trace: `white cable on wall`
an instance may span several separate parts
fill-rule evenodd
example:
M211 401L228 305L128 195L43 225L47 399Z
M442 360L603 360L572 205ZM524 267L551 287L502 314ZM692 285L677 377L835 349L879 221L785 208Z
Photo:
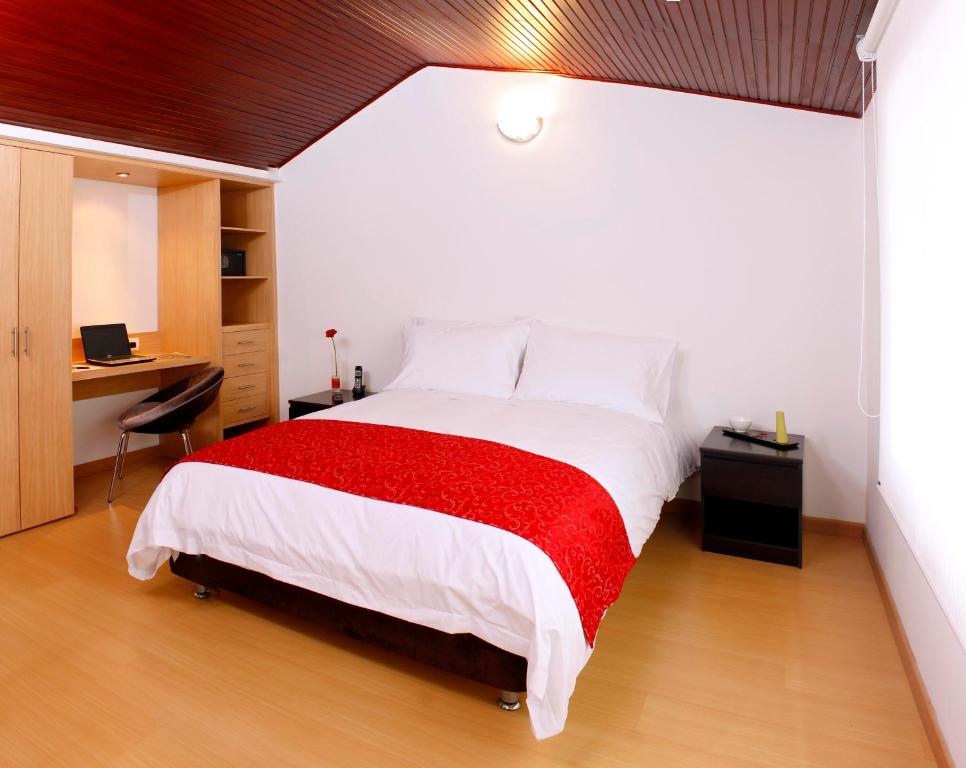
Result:
M859 408L863 415L871 419L879 418L880 413L872 413L866 409L862 395L865 361L866 323L866 304L867 278L869 255L869 239L868 235L869 217L869 186L866 119L867 115L866 102L866 63L871 67L873 101L872 106L873 152L874 165L873 172L873 188L878 190L878 150L877 107L875 98L876 84L876 69L874 60L861 59L860 67L862 114L863 222L860 312L860 339L859 362L857 381L857 400Z

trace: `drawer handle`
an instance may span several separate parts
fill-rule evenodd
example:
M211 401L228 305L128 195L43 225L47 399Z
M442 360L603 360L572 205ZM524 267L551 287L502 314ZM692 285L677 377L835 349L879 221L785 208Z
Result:
M251 389L256 387L257 385L250 384L248 385L243 385L238 387L238 391Z
M250 406L242 408L239 409L239 413L255 410L258 406Z
M242 363L237 366L240 368L249 367L253 367L256 365L253 363L247 362L249 363Z
M253 340L242 340L237 342L237 345L241 346L242 345L250 345L255 343L255 341Z

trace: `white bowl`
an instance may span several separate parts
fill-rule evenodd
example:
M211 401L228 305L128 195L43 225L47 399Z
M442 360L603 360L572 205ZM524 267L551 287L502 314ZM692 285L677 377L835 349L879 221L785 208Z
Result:
M744 433L750 428L752 421L750 418L742 417L731 417L729 421L733 430L737 432Z

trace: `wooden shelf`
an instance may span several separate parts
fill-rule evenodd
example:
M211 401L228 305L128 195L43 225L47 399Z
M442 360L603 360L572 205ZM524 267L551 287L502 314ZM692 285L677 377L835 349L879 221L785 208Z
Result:
M266 230L262 229L222 226L220 231L224 234L237 234L258 235L267 234Z
M231 281L237 280L241 281L250 280L256 281L269 279L268 276L262 275L246 275L242 276L222 276L221 278L222 280Z
M229 332L267 329L270 327L270 323L248 323L227 321L222 324L222 330Z

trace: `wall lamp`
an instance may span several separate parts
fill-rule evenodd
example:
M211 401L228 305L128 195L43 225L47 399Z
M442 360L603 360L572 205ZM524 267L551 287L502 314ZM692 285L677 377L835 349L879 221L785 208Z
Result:
M497 127L501 134L507 139L515 143L525 143L534 139L542 130L544 123L543 115L547 114L548 102L546 88L518 87L505 93L499 103L497 113Z
M516 143L525 143L531 141L541 132L543 125L543 117L531 114L505 114L498 119L497 126L501 134L507 139Z

